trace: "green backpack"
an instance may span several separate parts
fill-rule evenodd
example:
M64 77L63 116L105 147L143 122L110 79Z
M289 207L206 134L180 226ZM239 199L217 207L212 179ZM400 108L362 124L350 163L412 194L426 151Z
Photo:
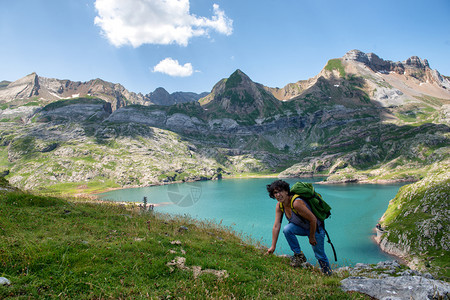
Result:
M297 195L308 202L314 215L319 219L323 221L328 218L331 214L331 207L324 201L322 197L319 193L315 192L313 185L311 183L297 182L291 187L290 192ZM292 201L291 204L292 207Z

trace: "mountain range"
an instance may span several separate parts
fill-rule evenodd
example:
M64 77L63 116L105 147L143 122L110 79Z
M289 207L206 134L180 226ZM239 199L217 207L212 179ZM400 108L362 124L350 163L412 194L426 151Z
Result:
M42 77L38 76L36 73L32 73L14 82L9 82L5 80L0 83L0 99L6 102L17 102L17 100L28 100L32 99L38 101L43 104L46 104L63 99L91 96L96 97L110 103L114 110L129 104L152 105L171 105L179 103L193 102L208 94L206 93L199 94L190 92L177 92L170 94L162 87L157 88L152 92L145 95L138 93L130 92L121 85L112 83L99 79L94 79L87 82L83 82Z
M351 69L351 73L360 74L365 80L372 92L371 99L386 105L390 104L387 100L402 103L412 97L424 95L447 99L450 86L448 78L441 76L439 72L430 68L427 60L414 56L402 62L395 62L383 60L373 53L366 54L357 50L352 50L345 54L343 58L330 60L326 67L316 76L310 79L288 84L282 88L271 88L253 82L245 75L241 86L251 86L252 91L250 95L262 100L261 94L255 95L258 91L263 89L277 99L284 101L293 99L312 93L316 96L328 98L327 93L320 93L324 80L338 89L345 78L345 68ZM152 92L145 95L128 91L120 84L111 83L100 79L96 79L84 82L41 77L33 73L13 82L4 81L0 82L0 100L4 102L33 99L48 103L63 99L90 96L97 97L111 103L114 110L129 104L150 105L170 105L197 101L201 98L205 98L204 102L208 102L214 95L223 91L225 87L229 88L230 84L226 85L227 78L219 81L214 87L211 93L177 92L170 94L161 86ZM388 87L380 89L384 82ZM347 94L339 96L351 96L346 90ZM229 79L237 78L232 75ZM244 74L239 69L238 73Z
M357 50L351 50L341 58L331 59L318 75L312 78L291 83L282 88L273 88L254 82L241 70L237 70L227 78L220 80L209 93L200 94L181 92L170 94L161 87L145 96L127 91L122 85L106 82L100 79L83 82L45 78L33 73L13 82L3 81L0 87L0 119L4 126L21 126L26 128L41 124L56 124L60 126L88 126L95 137L99 138L105 130L110 132L103 137L110 139L122 135L120 127L140 124L141 128L157 128L173 132L188 138L200 148L209 147L208 152L213 152L213 169L225 170L232 174L236 172L280 170L282 175L288 176L324 174L331 180L342 166L361 167L366 168L380 166L402 155L393 145L408 143L413 132L423 132L434 143L445 145L448 139L447 135L449 120L450 80L437 71L430 68L428 61L414 56L402 62L385 61L372 53L367 54ZM239 167L234 163L234 158L247 154L251 162L245 168ZM14 142L17 136L6 138L4 133L2 138L8 146L8 157L12 157L10 142ZM149 181L139 183L144 185L158 183L160 179L154 178ZM362 178L351 172L359 180L371 177L366 174ZM52 136L47 139L59 140L62 136ZM223 164L217 162L217 157L223 157ZM396 146L406 150L412 146ZM391 146L386 140L392 140ZM418 142L412 138L411 143Z

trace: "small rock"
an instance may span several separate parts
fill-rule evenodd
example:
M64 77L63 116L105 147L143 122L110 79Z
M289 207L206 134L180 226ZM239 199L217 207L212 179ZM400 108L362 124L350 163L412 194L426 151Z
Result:
M396 261L383 261L376 264L377 268L399 268L401 267L399 263Z
M367 264L361 263L357 263L355 266L355 268L359 268L364 269L371 267Z
M189 229L185 226L180 226L178 230L178 232L188 231Z
M419 275L420 273L414 270L409 269L407 270L406 270L402 272L398 273L398 275L403 276L410 276Z
M176 241L172 241L171 244L174 245L181 245L181 241L177 240Z
M4 277L0 277L0 285L10 285L11 283L8 279Z

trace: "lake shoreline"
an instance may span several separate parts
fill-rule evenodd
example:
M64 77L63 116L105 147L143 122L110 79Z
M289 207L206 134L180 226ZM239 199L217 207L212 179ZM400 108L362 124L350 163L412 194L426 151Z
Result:
M121 190L137 188L141 188L157 186L162 186L172 184L205 181L219 180L236 179L268 178L280 179L299 178L327 178L327 176L317 175L313 176L309 176L285 177L279 177L273 174L252 174L248 175L239 175L227 176L220 179L197 180L177 181L155 183L147 185L141 185L128 186L113 188L106 188L108 189L93 192L83 193L79 193L74 196L79 197L84 197L92 199L98 199L97 195L108 192L117 190ZM409 183L413 183L419 180L403 179L391 179L359 180L355 180L327 181L318 181L313 184L328 185L358 184L388 184Z

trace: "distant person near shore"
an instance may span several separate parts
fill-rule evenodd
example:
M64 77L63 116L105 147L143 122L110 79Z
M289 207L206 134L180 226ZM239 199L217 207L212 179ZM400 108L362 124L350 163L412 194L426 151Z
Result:
M267 186L267 190L270 197L277 200L275 212L275 220L272 231L272 246L268 249L267 254L271 254L275 251L281 227L282 219L284 213L289 223L284 227L283 232L290 247L294 254L291 260L291 266L298 267L304 265L307 260L300 247L297 236L308 236L310 244L318 261L323 273L331 276L332 273L328 258L325 253L324 248L325 231L321 222L313 213L309 204L303 199L299 197L293 199L294 195L290 192L290 188L288 183L282 180L278 180Z

